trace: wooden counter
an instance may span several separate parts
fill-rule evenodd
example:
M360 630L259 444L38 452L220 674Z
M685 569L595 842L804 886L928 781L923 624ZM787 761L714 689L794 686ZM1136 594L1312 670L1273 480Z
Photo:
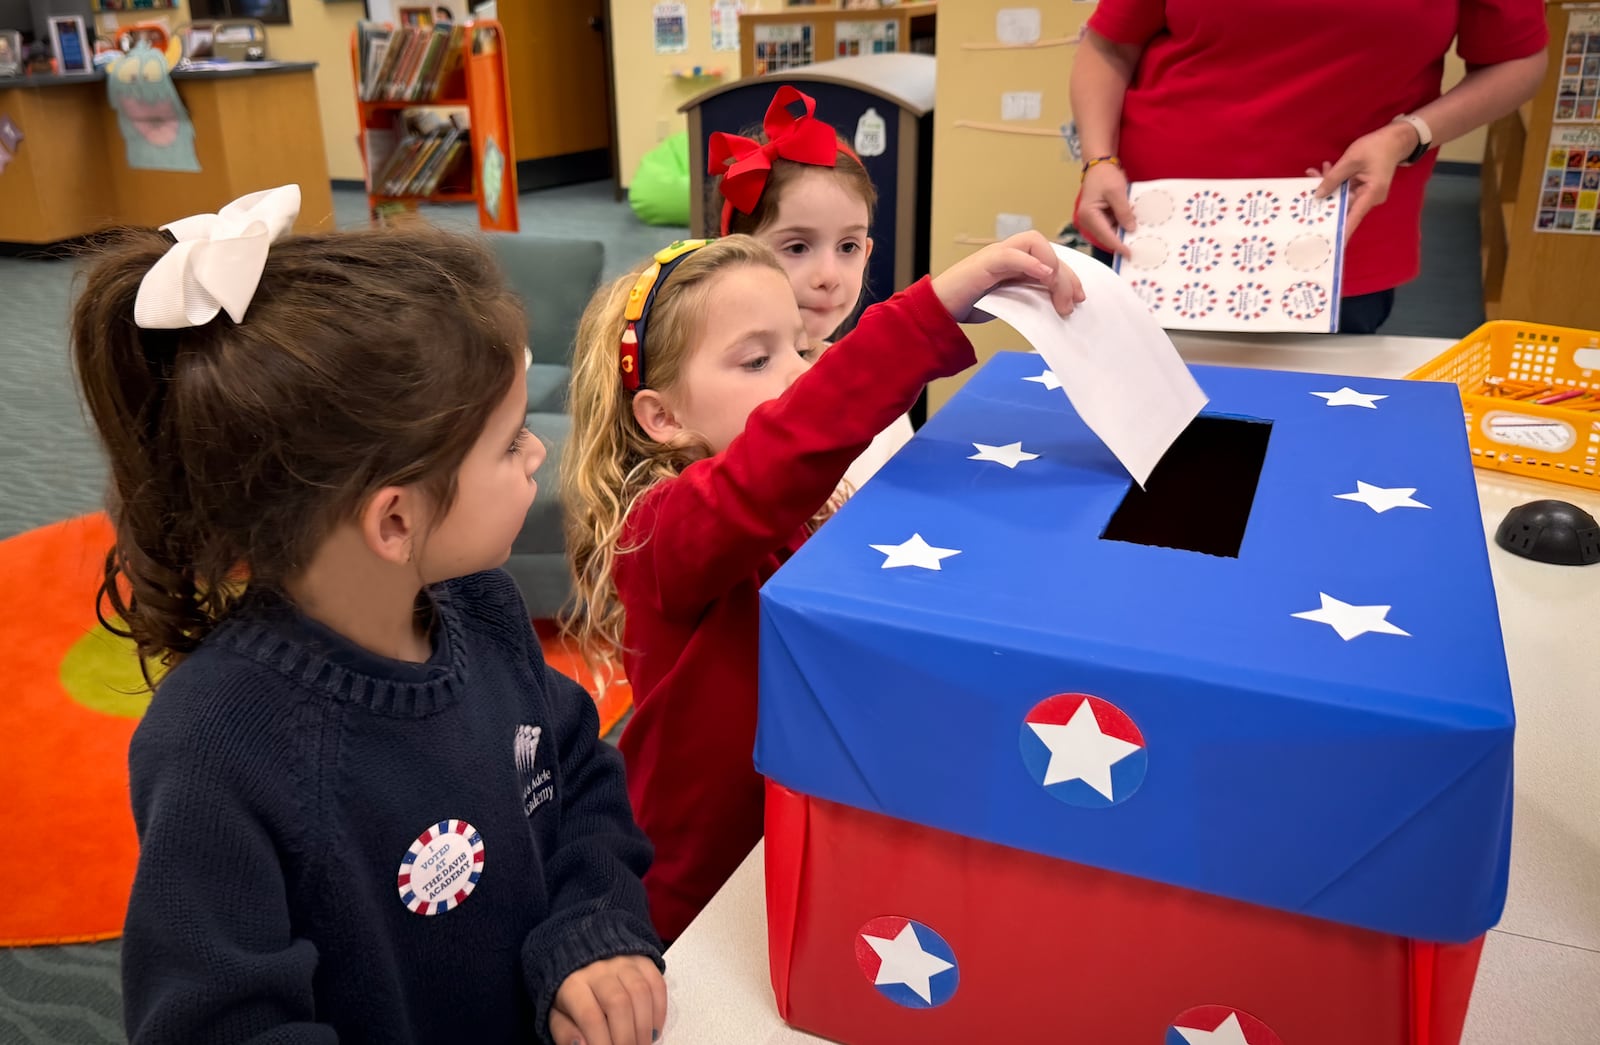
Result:
M47 76L0 80L0 114L11 117L25 137L0 179L0 244L44 245L74 239L117 224L158 225L189 214L212 212L245 193L289 183L300 184L303 204L295 230L304 232L333 227L333 208L312 63L238 63L172 74L193 125L199 173L129 169L116 114L108 104L103 76Z

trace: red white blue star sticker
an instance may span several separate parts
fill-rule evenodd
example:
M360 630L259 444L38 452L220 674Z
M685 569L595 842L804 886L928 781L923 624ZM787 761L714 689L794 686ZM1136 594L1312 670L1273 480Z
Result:
M1052 696L1034 706L1024 718L1020 735L1021 758L1031 777L1053 797L1068 804L1091 808L1103 808L1119 804L1132 796L1143 782L1148 764L1145 739L1133 720L1111 702L1096 697L1077 693Z
M1180 250L1180 262L1188 271L1198 274L1206 273L1215 268L1220 252L1220 246L1215 238L1208 236L1196 236L1187 241Z
M855 946L857 961L863 974L883 997L903 1007L920 1009L935 1008L949 1001L959 987L959 968L954 951L942 936L926 925L903 917L890 916L872 919L858 931Z
M1247 274L1256 274L1262 272L1272 264L1276 256L1276 244L1264 235L1250 235L1243 238L1232 247L1231 258L1234 265Z
M1241 320L1258 320L1265 315L1271 303L1271 291L1265 285L1250 281L1236 287L1229 292L1228 307L1230 314L1235 318Z
M1316 198L1312 190L1307 190L1295 197L1291 204L1291 214L1295 221L1303 225L1316 225L1333 216L1337 209L1338 201L1337 196L1331 196L1321 199Z
M1228 210L1228 204L1221 194L1213 190L1206 189L1193 193L1186 202L1184 210L1185 219L1193 226L1203 228L1215 226L1223 220Z
M1222 1005L1204 1005L1189 1009L1179 1015L1168 1028L1164 1045L1283 1045L1282 1039L1260 1020L1248 1013Z
M1292 285L1285 290L1281 299L1283 311L1289 318L1302 321L1310 320L1319 316L1326 310L1328 303L1328 291L1320 284L1313 281L1303 281Z
M1241 222L1248 227L1259 227L1277 218L1282 210L1282 201L1275 193L1265 189L1259 189L1246 194L1237 202L1237 213Z
M402 858L397 876L398 892L401 902L415 913L430 916L441 914L461 904L474 890L484 867L484 845L480 833L465 820L449 819L430 826L412 844Z
M1147 305L1152 313L1159 311L1164 299L1164 295L1160 284L1150 278L1141 278L1130 281L1129 285L1137 297Z
M1198 319L1210 315L1217 307L1218 293L1209 285L1198 282L1191 282L1183 285L1175 292L1174 310L1182 317L1188 319Z

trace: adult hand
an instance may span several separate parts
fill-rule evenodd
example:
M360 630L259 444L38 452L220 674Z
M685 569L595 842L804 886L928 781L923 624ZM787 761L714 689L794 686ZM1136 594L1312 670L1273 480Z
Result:
M1322 170L1308 169L1308 176L1323 178L1314 194L1319 198L1330 196L1342 183L1349 182L1350 188L1346 213L1345 236L1347 241L1370 210L1386 200L1396 167L1411 153L1417 142L1416 131L1406 123L1395 123L1363 136L1351 144L1334 164L1324 163Z
M950 314L957 322L980 322L993 318L973 309L977 301L996 287L1009 282L1030 281L1048 288L1057 313L1067 316L1085 298L1080 282L1070 267L1062 263L1047 239L1037 231L1027 231L984 247L933 278L933 291Z
M648 1045L657 1039L666 1019L667 997L665 981L653 962L641 956L624 956L594 963L571 974L559 987L549 1020L552 1039L560 1045Z
M1096 243L1104 245L1113 252L1126 255L1129 251L1118 234L1119 227L1131 233L1135 228L1135 219L1128 195L1128 181L1122 169L1115 163L1098 163L1084 173L1076 217L1078 228L1091 236Z

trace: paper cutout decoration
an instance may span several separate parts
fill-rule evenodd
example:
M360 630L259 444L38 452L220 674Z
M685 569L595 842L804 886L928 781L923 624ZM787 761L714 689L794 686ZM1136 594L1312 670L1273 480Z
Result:
M166 54L141 41L124 55L115 59L105 71L109 105L117 112L119 129L125 142L127 165L132 169L197 172L201 170L195 149L195 132L188 113L170 77L169 61Z
M863 925L856 937L856 957L862 972L883 997L903 1007L924 1009L938 1007L953 998L959 984L959 969L955 954L946 940L930 927L903 917L877 917Z
M1135 293L1106 266L1084 254L1056 245L1056 255L1078 275L1087 297L1069 317L1059 317L1042 286L1009 285L990 292L975 307L1010 324L1041 354L1080 416L1142 486L1169 447L1197 415L1207 400L1167 335ZM1051 387L1044 374L1035 380Z
M1205 1005L1195 1007L1180 1014L1169 1028L1163 1045L1284 1045L1281 1038L1264 1023L1250 1014L1219 1005Z
M1144 737L1137 726L1127 714L1107 700L1078 693L1053 696L1035 705L1024 718L1020 740L1022 761L1033 779L1053 797L1067 804L1089 808L1105 808L1122 803L1133 795L1143 781L1149 764Z
M494 138L490 136L485 141L482 169L483 204L491 220L498 221L502 204L505 157Z

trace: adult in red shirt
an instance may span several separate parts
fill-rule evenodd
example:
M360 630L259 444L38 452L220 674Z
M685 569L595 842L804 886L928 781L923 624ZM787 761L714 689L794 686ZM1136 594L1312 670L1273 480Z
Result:
M1510 112L1534 94L1546 69L1547 29L1540 0L1103 0L1087 25L1072 71L1071 98L1086 164L1076 215L1078 227L1102 250L1124 251L1116 229L1134 230L1127 183L1164 178L1268 178L1323 173L1321 193L1351 184L1340 332L1371 333L1389 316L1396 286L1416 277L1420 266L1420 218L1424 189L1437 157L1432 148ZM1459 84L1441 96L1444 60L1453 40L1469 71Z

